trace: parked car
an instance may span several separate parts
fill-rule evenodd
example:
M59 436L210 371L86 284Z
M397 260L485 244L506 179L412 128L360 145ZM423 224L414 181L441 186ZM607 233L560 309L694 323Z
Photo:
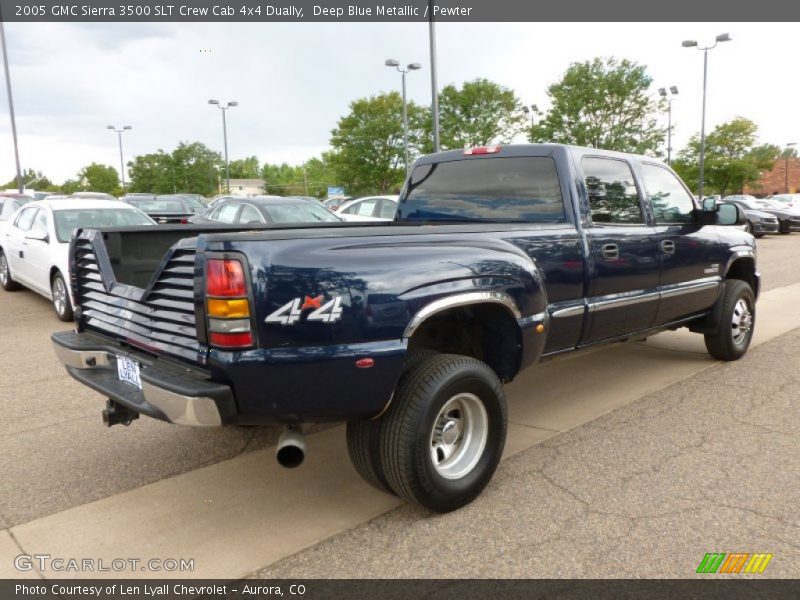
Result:
M282 224L286 225L311 223L340 222L340 218L317 201L300 198L273 196L258 196L256 197L228 197L221 200L211 209L206 213L197 215L191 219L191 223L220 223L250 225L273 224Z
M64 322L73 319L72 301L67 284L69 280L69 243L73 231L78 228L94 228L128 226L151 226L156 224L141 211L118 201L90 200L45 200L27 204L17 211L0 232L0 284L7 292L17 289L20 284L52 300L57 317Z
M800 207L800 194L785 194L777 194L770 196L764 199L779 203L783 207L787 207L796 208Z
M22 194L0 193L0 222L6 221L22 206L32 201L30 197Z
M341 204L335 211L344 221L385 221L394 219L395 213L397 209L398 196L386 195L388 196L370 196L353 199Z
M126 197L126 202L138 208L144 212L159 224L187 224L190 218L205 211L205 207L198 201L193 198L181 195L159 195L154 197L149 197L130 196Z
M527 144L451 151L420 157L411 171L393 223L336 224L232 230L199 226L141 231L83 230L73 243L72 258L84 267L75 276L76 328L53 335L56 352L71 375L101 394L106 424L129 423L141 414L170 422L191 425L282 423L287 427L277 446L277 458L285 466L299 466L304 456L301 425L308 422L347 421L347 447L355 468L368 483L439 512L454 510L473 500L489 482L501 458L506 437L507 415L503 384L546 357L684 327L704 336L707 351L718 360L736 360L745 354L752 338L760 283L753 236L737 228L746 223L743 211L730 204L696 203L687 187L671 169L655 158L553 144Z
M116 201L118 199L112 195L106 193L85 191L79 191L71 194L70 193L68 197L75 199L92 200L112 200Z
M746 217L746 221L745 230L753 235L757 238L761 238L768 234L775 234L779 233L779 223L777 217L762 210L749 209L742 206Z
M746 211L748 210L764 212L774 216L778 219L780 233L787 234L793 231L800 231L800 214L794 212L784 208L780 208L770 204L769 202L761 201L751 195L731 195L723 198L723 202L735 204Z

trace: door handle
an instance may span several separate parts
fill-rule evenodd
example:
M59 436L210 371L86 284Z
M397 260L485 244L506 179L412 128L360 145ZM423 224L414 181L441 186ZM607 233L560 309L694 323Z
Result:
M668 240L662 240L660 245L661 249L664 254L675 254L675 242L672 240L666 239Z
M619 259L619 248L617 244L610 243L603 245L601 249L601 253L604 259L612 261Z

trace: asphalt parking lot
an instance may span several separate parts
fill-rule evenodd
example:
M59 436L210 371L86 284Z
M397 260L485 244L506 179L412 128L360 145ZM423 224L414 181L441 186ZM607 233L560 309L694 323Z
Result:
M347 463L341 428L328 429L310 437L309 463L296 471L279 470L268 449L278 435L274 428L193 429L142 418L129 427L103 428L99 415L104 400L71 380L56 361L48 335L63 328L46 300L28 291L0 294L0 454L0 577L16 576L8 558L20 552L99 556L138 553L197 557L197 576L345 577L691 577L705 552L771 552L775 555L764 576L796 576L800 569L800 482L800 402L800 331L796 308L800 294L800 235L766 237L758 242L768 334L741 362L721 365L704 354L700 337L667 333L643 343L617 346L535 368L509 387L511 431L506 457L488 490L473 504L453 514L433 516L362 485ZM224 542L226 557L208 563ZM125 517L137 527L124 528Z

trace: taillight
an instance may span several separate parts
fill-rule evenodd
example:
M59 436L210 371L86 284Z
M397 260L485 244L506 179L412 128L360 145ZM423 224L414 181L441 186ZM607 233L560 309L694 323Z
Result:
M251 326L251 313L243 264L237 259L208 259L206 270L206 311L208 318L209 341L212 345L225 348L240 348L252 346L254 342Z
M479 155L496 153L500 151L502 147L499 145L490 145L488 146L483 146L471 148L467 148L463 151L465 155Z
M189 222L188 218L184 217L180 219L180 223L183 224L188 224Z
M240 261L232 259L209 259L207 263L206 286L206 291L209 296L236 297L245 297L247 293L243 267Z

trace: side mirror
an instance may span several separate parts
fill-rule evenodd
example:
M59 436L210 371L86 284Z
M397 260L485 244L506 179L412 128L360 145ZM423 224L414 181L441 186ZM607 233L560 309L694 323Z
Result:
M41 233L43 232L31 232L24 236L28 239L41 241L47 243L49 242L49 235L47 232Z
M707 197L703 199L702 206L702 210L705 212L717 212L718 208L715 198L711 197Z
M738 206L734 204L723 203L719 205L717 213L717 225L746 225L746 216L744 211Z

